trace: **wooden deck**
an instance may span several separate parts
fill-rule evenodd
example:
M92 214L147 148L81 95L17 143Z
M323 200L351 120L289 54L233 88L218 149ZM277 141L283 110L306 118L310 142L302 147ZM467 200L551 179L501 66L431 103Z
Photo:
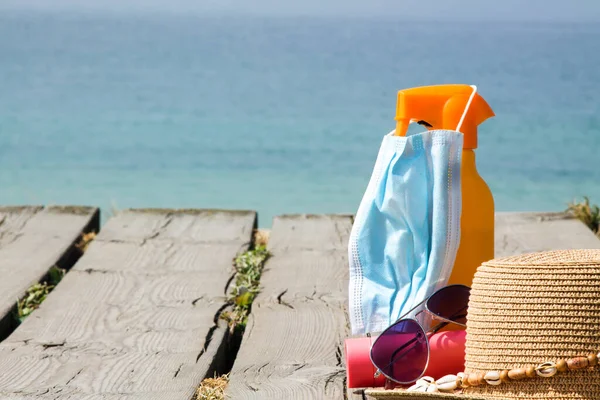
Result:
M337 215L292 215L275 217L268 245L271 255L261 278L261 291L256 299L238 352L230 352L227 328L218 317L226 306L226 295L233 276L232 259L250 247L258 215L250 211L180 210L131 210L111 217L80 259L75 245L83 232L98 230L98 209L90 207L0 207L0 332L11 333L0 344L0 398L14 400L50 399L137 400L190 400L203 378L212 376L234 361L226 396L235 399L361 399L365 396L346 389L343 341L350 334L346 311L348 278L347 245L353 216ZM560 214L498 213L496 220L496 251L498 256L562 248L600 248L600 240L580 222ZM71 270L36 311L15 329L13 313L16 299L22 296L29 285L41 280L54 264Z

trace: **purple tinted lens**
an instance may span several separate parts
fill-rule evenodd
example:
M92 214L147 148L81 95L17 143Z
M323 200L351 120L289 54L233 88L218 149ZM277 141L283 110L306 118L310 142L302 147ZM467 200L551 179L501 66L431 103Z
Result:
M379 336L373 344L371 351L371 358L375 366L385 375L389 378L399 383L412 383L421 377L427 365L429 356L429 348L426 336L423 330L415 320L408 319L399 321L388 328Z
M467 311L470 291L469 287L462 285L451 285L441 289L432 295L427 302L427 308L433 313L443 318L457 322L462 324L466 324Z

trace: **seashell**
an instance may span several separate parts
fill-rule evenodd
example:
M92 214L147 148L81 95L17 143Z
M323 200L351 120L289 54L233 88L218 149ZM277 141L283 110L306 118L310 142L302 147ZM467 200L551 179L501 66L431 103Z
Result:
M596 366L598 363L598 358L596 354L594 353L592 353L587 356L589 366Z
M436 384L439 391L451 391L455 390L458 386L457 381L457 376L453 375L446 375L436 381Z
M484 378L486 382L490 385L499 385L502 383L500 375L501 375L500 372L496 371L490 371L485 374Z
M427 387L427 386L422 384L421 382L418 382L414 384L407 389L407 392L425 392Z
M435 383L435 382L434 378L427 376L425 376L421 378L418 380L424 382L424 384L431 384Z
M555 364L551 362L547 362L542 364L537 367L536 372L539 376L544 377L550 377L554 376L557 372L557 369Z
M428 386L426 390L427 393L435 393L439 392L437 385L434 383Z
M406 390L408 391L425 392L430 385L434 383L434 379L430 377L422 377L413 385Z

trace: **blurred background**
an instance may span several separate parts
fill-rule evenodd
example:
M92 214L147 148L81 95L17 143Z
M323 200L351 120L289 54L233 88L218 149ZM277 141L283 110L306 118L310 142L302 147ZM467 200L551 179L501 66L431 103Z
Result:
M325 4L319 1L147 1L3 0L0 4L0 204L76 204L101 206L105 219L114 210L132 207L177 207L253 209L259 211L259 225L268 228L274 215L285 213L355 213L365 189L383 136L393 129L397 90L410 87L446 83L476 84L497 115L479 128L478 169L492 190L498 211L562 211L568 202L586 195L600 201L599 147L600 141L600 24L600 4L596 1L423 1L381 0L373 2L330 0Z

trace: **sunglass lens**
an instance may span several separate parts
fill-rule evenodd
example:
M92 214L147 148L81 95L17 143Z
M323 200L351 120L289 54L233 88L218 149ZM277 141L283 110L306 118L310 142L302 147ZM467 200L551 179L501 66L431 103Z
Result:
M469 287L462 285L452 285L443 288L430 297L427 303L427 308L433 313L443 318L463 324L466 324L467 311L470 291Z
M429 355L429 347L425 333L418 323L411 319L399 321L387 328L376 340L373 344L371 351L371 359L375 366L386 376L394 381L403 384L412 383L421 377L427 366Z

